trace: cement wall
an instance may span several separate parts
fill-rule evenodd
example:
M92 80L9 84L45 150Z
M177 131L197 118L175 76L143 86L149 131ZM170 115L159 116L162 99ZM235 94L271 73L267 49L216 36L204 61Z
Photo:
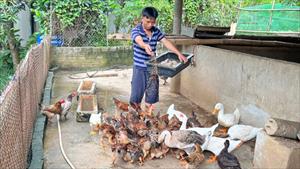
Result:
M113 66L114 65L132 65L133 51L131 47L120 47L51 47L51 65L57 65L63 69L81 69L85 70L90 69L95 69Z
M271 117L300 122L300 64L261 57L257 56L228 50L205 46L187 46L182 49L186 52L194 53L195 67L190 66L181 72L180 93L207 110L211 110L218 101L225 105L225 112L231 112L240 104L246 105L251 104L255 105L269 113Z

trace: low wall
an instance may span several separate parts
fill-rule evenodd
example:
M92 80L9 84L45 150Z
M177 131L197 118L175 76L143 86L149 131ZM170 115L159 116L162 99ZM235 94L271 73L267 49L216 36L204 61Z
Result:
M195 66L190 66L182 71L180 79L180 93L207 110L211 110L218 101L225 105L225 112L231 112L240 104L246 105L251 104L255 105L269 113L271 117L300 122L300 73L300 64L261 57L228 50L205 46L185 46L183 51L195 54Z
M115 65L132 65L132 61L133 51L131 47L120 47L51 47L51 65L57 65L63 69L94 69L108 67Z

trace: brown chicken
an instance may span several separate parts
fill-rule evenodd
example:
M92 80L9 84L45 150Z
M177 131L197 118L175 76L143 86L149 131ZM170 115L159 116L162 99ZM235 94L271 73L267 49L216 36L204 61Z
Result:
M185 167L188 167L191 163L193 165L197 168L199 168L199 165L204 161L205 157L203 153L200 145L199 144L195 144L195 149L190 155L185 158L183 162L190 163L185 165L189 165Z
M169 120L169 122L167 128L167 129L171 131L175 130L179 130L180 126L181 126L182 122L180 122L178 118L174 116Z
M149 153L151 148L151 142L148 138L144 137L140 139L138 143L138 144L141 148L143 152L143 158L145 159Z
M113 126L112 126L108 124L105 123L101 124L99 128L102 132L103 133L101 139L100 143L104 148L104 142L103 144L104 138L107 138L109 143L112 145L115 144L116 140L115 139L116 132Z
M150 159L157 158L164 158L168 152L170 148L163 143L161 145L157 146L152 146L151 150L150 151Z
M130 163L133 163L138 161L140 166L142 166L144 163L143 152L138 145L132 144L133 143L127 145L127 152L129 152L131 159Z
M127 146L123 144L115 144L111 146L112 154L113 152L112 157L112 165L115 166L119 159L123 159L123 161L127 153Z
M202 127L203 127L199 121L198 122L197 117L194 111L192 112L192 116L188 118L187 123L187 128Z
M130 107L130 109L126 116L126 120L130 123L137 123L139 121L139 117L138 113L134 110L133 111Z
M54 104L50 105L46 107L42 108L42 114L46 115L50 120L52 118L56 115L54 114L58 114L61 115L62 111L63 110L61 105L66 101L62 99L60 100Z
M136 104L137 103L130 102L130 107L136 111L136 112L140 112L141 110L141 109L140 105Z
M121 101L121 100L118 99L114 97L113 98L114 103L119 110L126 111L127 113L128 109L129 104Z

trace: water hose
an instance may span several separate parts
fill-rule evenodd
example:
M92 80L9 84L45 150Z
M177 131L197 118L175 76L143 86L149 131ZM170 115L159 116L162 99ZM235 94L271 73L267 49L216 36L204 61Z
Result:
M59 137L60 149L62 153L64 158L68 164L72 169L76 169L75 168L74 166L68 158L64 151L62 143L61 133L60 122L59 118L60 120L60 115L57 114L57 118L58 130Z

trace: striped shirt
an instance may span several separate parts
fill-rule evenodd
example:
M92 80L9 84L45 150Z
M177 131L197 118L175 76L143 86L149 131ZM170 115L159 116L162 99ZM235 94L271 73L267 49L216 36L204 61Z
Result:
M146 69L147 66L146 66L145 62L149 60L150 60L150 55L147 54L144 48L142 48L136 43L135 38L140 35L142 38L144 43L149 44L153 52L157 51L156 50L157 42L164 38L165 36L165 34L160 31L157 27L153 27L152 30L152 37L149 38L145 32L142 26L142 24L138 24L134 29L133 27L131 34L131 38L133 42L133 48L134 52L133 61L134 65L140 68Z

